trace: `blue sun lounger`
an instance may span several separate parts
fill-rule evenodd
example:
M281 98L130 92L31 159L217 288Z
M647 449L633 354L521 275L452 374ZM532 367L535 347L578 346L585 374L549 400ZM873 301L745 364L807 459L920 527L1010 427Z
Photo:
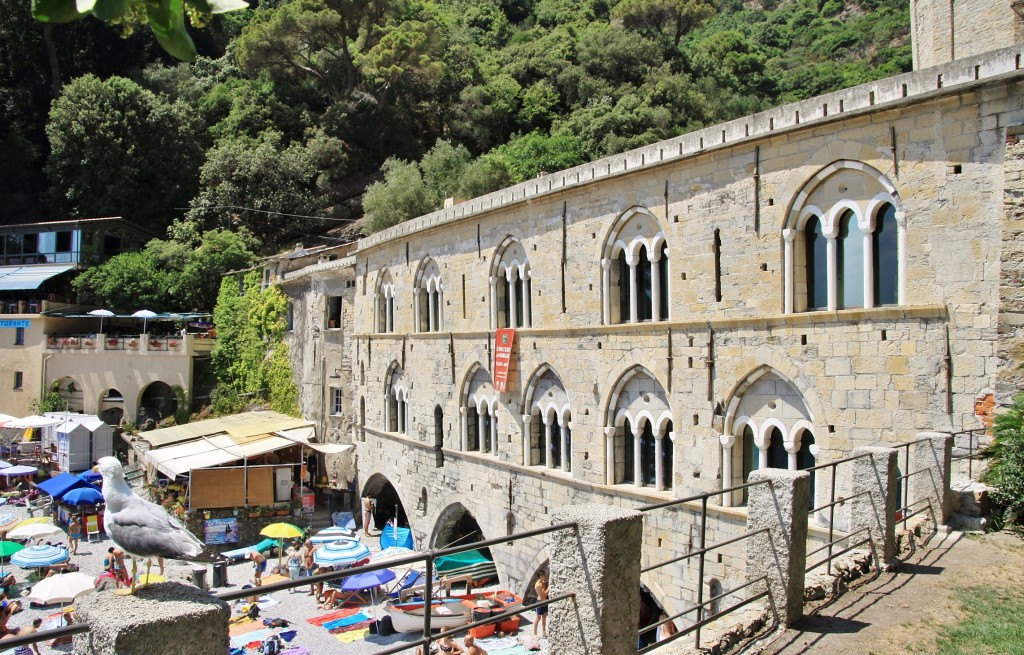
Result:
M231 559L244 559L249 551L257 551L262 554L279 544L276 539L266 538L252 546L237 549L229 551L225 551L221 553L222 556Z

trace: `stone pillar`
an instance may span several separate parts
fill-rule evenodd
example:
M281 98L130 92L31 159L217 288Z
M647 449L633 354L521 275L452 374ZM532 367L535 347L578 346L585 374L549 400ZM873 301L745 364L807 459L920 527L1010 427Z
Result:
M523 270L522 282L523 304L523 319L520 327L532 327L531 312L531 290L529 282L531 273L529 269Z
M798 453L800 444L790 441L784 441L784 448L787 453L787 468L790 470L798 470Z
M544 415L543 417L544 430L543 451L541 455L541 463L546 468L550 468L552 464L550 460L552 434L552 430L551 426L552 422L552 417L548 415Z
M498 320L498 307L497 284L498 278L495 276L491 276L489 280L490 284L491 316L490 320L491 324L491 329L496 329Z
M461 423L461 439L460 448L464 453L468 447L468 408L464 406L460 407Z
M485 418L486 414L484 410L486 406L485 404L484 407L477 410L477 433L478 437L477 450L482 452L484 447L485 425Z
M794 242L796 234L796 230L792 229L786 229L782 231L784 242L784 313L789 314L794 313Z
M571 468L571 455L570 450L571 444L569 439L567 439L567 431L571 431L571 421L567 421L563 425L563 420L560 416L559 420L560 434L560 448L561 458L560 467L562 471L569 471Z
M867 309L873 308L877 302L874 296L874 287L873 236L870 228L866 229L862 229L863 235L862 261L863 271L863 307Z
M906 285L908 261L906 227L907 223L906 212L902 210L898 210L894 213L897 224L897 240L898 272L897 279L898 295L897 301L900 306L906 305Z
M522 415L523 423L523 458L522 462L523 466L529 466L532 464L531 457L532 424L532 415L528 414L526 415Z
M719 437L723 449L722 460L722 488L725 489L735 486L732 479L732 449L736 441L736 436L728 434L724 434ZM733 493L729 493L722 496L722 503L724 507L732 507L732 497Z
M516 311L517 307L517 290L516 286L517 274L517 269L511 266L506 272L506 279L508 283L509 290L508 297L508 325L512 328L519 328Z
M911 511L915 511L926 504L930 507L936 526L946 524L950 513L949 498L953 436L949 434L934 432L917 433L916 439L924 440L911 446L909 471L904 474L914 473L909 479L909 502L914 505Z
M438 299L436 290L428 292L428 329L430 332L434 332L438 330L437 319L438 305L437 307Z
M652 304L652 321L658 321L662 319L660 315L660 277L658 269L658 263L660 260L660 252L655 253L651 251L648 258L651 265L652 275L651 274Z
M229 649L228 622L231 612L228 604L193 586L180 583L163 583L141 590L134 596L119 596L109 593L84 595L75 600L76 615L80 621L87 622L92 626L89 632L74 636L73 652L97 655L132 655L143 653L150 655L204 655L215 652L225 652Z
M605 462L606 484L611 485L615 483L614 436L617 429L614 426L604 427L605 441Z
M642 474L642 444L641 440L642 432L642 428L638 425L631 430L633 435L632 446L634 455L633 462L634 469L633 473L634 477L634 485L638 487L643 487Z
M788 627L802 616L810 482L810 474L805 471L793 471L778 469L765 469L751 472L749 482L768 480L770 484L758 484L748 488L748 531L769 530L745 539L747 546L747 581L767 576L769 590L780 622ZM752 585L751 592L758 592L763 588L759 585Z
M490 453L494 455L498 455L498 428L497 415L495 409L488 408L490 419Z
M634 323L638 322L638 304L637 273L637 261L627 256L627 263L629 267L629 285L630 313L629 322Z
M603 322L606 325L611 324L611 300L610 296L611 290L611 262L608 258L601 259L603 296L602 300Z
M663 464L663 441L664 435L663 431L658 431L654 433L655 443L655 489L660 492L665 488L663 479L664 475Z
M897 506L897 450L883 447L860 447L853 450L853 456L870 453L870 457L863 457L852 462L853 472L851 491L855 497L850 502L850 534L867 528L880 569L886 568L895 559L895 513ZM859 541L864 535L858 534L853 537L853 541ZM865 490L869 495L856 496Z
M414 326L414 331L419 332L423 331L422 328L422 320L420 304L420 295L423 290L420 288L414 288L413 291Z
M574 522L578 528L557 531L550 535L550 595L555 596L567 593L576 593L574 599L551 604L549 614L550 652L562 655L636 655L638 639L637 621L626 617L638 617L640 609L640 565L642 542L643 518L641 512L599 504L586 504L558 508L552 514L552 523Z
M837 275L838 277L837 247L836 234L826 234L827 239L826 246L826 258L827 264L826 268L827 282L827 307L828 311L836 311L838 304Z

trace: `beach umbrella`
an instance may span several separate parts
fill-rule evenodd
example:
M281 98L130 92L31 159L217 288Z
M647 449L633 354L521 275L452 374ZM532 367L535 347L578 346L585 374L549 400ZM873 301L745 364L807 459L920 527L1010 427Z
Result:
M33 474L39 471L37 467L22 465L18 465L14 466L11 466L7 468L0 469L0 476L12 477Z
M133 313L131 317L143 318L144 321L142 334L146 334L146 327L148 318L154 318L158 315L156 313L146 309L142 309L144 310L139 310Z
M371 551L366 546L357 540L351 539L344 539L324 544L314 551L314 561L321 566L330 566L351 565L369 556Z
M260 534L267 537L278 539L279 565L280 570L283 558L283 543L284 539L299 538L304 535L304 531L296 526L289 523L279 522L270 524L261 530Z
M33 587L27 597L28 601L44 605L59 603L72 603L78 596L95 591L94 581L93 577L79 572L70 572L49 577L39 582Z
M25 548L24 544L12 541L2 540L0 543L0 559L7 558Z
M374 563L384 562L411 556L419 554L418 552L408 548L397 546L391 546L374 554L370 559Z
M90 469L78 475L79 479L81 479L86 482L93 483L97 482L102 480L102 476L99 472L95 472Z
M103 502L103 497L101 492L95 488L75 488L64 494L59 500L64 503L75 506L90 505L94 505Z
M0 427L4 427L6 423L17 420L17 418L13 416L1 413L0 414Z
M318 532L309 539L313 544L321 544L344 539L351 539L355 537L355 533L345 528L335 526L326 528Z
M24 548L12 556L11 562L16 565L23 568L37 568L51 566L67 561L70 557L68 549L60 547L45 545L37 545Z
M89 315L96 316L100 317L100 327L98 333L103 334L103 319L106 317L113 317L116 315L109 310L103 309L98 309L87 312Z
M9 468L13 466L12 464L3 460L0 460L0 469L2 469Z
M37 537L50 536L64 533L61 528L51 523L32 523L34 524L21 525L10 531L7 535L9 539L29 539Z
M371 590L371 605L373 606L374 620L376 620L376 600L375 595L377 587L392 581L396 578L396 574L389 569L384 569L380 570L361 573L343 578L341 586L342 591L351 592L361 592L368 589ZM425 607L430 607L428 603Z
M10 428L22 429L53 426L64 422L64 419L52 418L36 415L32 415L9 422L5 427Z

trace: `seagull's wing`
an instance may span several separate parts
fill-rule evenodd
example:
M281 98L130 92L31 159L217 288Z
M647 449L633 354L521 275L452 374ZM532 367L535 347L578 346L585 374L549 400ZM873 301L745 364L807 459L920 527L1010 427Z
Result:
M178 521L158 505L146 501L133 495L129 497L119 511L105 513L105 530L115 544L127 552L144 557L164 557L174 559L190 559L199 556L204 545Z

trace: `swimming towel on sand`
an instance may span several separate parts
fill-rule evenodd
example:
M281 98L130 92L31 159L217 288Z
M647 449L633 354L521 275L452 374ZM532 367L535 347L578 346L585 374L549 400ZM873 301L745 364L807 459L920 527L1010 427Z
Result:
M336 638L343 643L349 643L360 640L364 640L369 636L370 632L368 628L357 630L352 630L335 635Z
M320 616L307 619L307 622L311 624L321 626L326 623L337 619L346 617L357 613L361 610L357 608L342 608Z
M358 612L354 614L343 618L336 619L323 624L322 627L332 631L339 628L347 627L352 625L370 620L371 617L362 612Z

